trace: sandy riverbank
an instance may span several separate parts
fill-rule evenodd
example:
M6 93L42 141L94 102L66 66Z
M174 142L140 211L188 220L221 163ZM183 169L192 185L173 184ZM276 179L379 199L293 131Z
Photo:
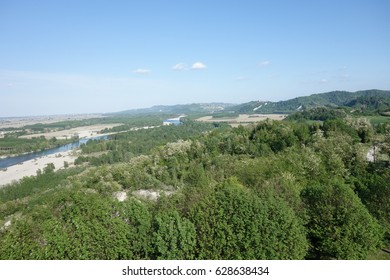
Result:
M49 163L53 163L56 170L64 168L64 161L68 162L69 166L73 166L74 161L77 157L77 151L71 150L70 151L58 153L53 154L35 159L23 162L23 164L19 164L9 167L8 167L6 171L0 171L0 188L7 184L8 184L15 180L17 181L21 179L26 176L36 175L37 170L39 169L43 170Z

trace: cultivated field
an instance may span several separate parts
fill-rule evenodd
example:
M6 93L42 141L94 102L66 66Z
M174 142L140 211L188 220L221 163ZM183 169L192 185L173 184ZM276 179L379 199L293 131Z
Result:
M215 118L212 116L208 116L202 117L197 119L197 121L208 122L223 122L227 123L233 127L236 127L240 125L245 125L261 121L267 119L277 120L281 120L285 118L287 115L281 114L241 114L237 117L219 118Z

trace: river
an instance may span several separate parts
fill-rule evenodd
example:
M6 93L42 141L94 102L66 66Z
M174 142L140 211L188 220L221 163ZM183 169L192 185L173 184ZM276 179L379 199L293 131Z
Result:
M106 135L100 135L100 136L78 139L80 140L65 145L54 148L36 152L29 153L17 156L0 159L0 169L8 168L8 167L25 162L26 161L53 154L61 152L64 152L78 148L83 144L87 143L90 140L99 140L106 139L109 137Z

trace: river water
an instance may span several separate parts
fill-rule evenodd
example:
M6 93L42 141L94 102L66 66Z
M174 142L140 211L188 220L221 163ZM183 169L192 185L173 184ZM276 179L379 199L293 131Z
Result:
M61 152L64 152L75 149L86 143L90 140L104 140L108 138L108 136L106 135L99 135L101 136L97 136L88 138L84 138L69 144L68 144L54 148L36 152L21 155L17 156L0 159L0 169L3 168L7 168L14 165L25 162L26 161L53 154Z

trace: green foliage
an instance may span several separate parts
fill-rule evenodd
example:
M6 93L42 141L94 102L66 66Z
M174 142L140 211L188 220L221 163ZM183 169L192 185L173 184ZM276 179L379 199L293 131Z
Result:
M189 185L193 187L197 187L197 188L201 189L207 186L208 186L209 182L208 178L207 178L205 170L202 164L197 164L189 171L188 172L185 177L185 182Z
M200 134L200 133L214 129L212 124L189 121L184 124L179 126L163 126L150 129L143 129L117 134L111 137L111 141L91 141L81 147L84 154L89 154L95 152L109 151L106 153L97 157L91 156L80 156L75 162L75 164L80 164L83 162L89 162L93 165L101 165L107 163L112 164L112 163L128 161L135 156L146 154L150 154L152 150L159 146L165 145L168 143L177 141L181 139L185 140Z
M389 133L390 135L390 117L373 117L369 118L370 121L375 127L376 132L380 134L384 134Z
M309 258L322 259L365 259L370 251L375 250L380 245L381 239L381 230L376 221L372 217L364 206L349 187L341 182L335 181L327 185L315 186L310 186L305 189L302 195L307 209L309 218L308 226L308 235L311 245Z
M333 120L328 120L324 122L322 128L326 137L330 135L335 132L337 133L341 133L349 135L353 140L357 141L359 140L359 136L356 130L345 122L344 120L340 119L337 119Z
M320 121L332 120L334 119L343 118L347 116L345 112L343 111L344 110L325 107L316 107L310 109L290 114L286 119L288 120L295 121L309 120Z
M0 189L0 202L5 202L13 200L20 200L24 198L33 194L43 192L49 189L54 187L59 184L67 178L79 173L84 169L80 168L71 168L66 170L61 170L55 173L53 172L47 172L41 173L37 176L24 177L18 182L16 182Z
M44 174L53 173L55 169L55 165L52 163L47 164L44 168L43 171Z
M4 260L5 259L13 260L24 259L28 260L31 259L38 259L43 258L42 254L41 241L39 237L41 233L41 229L37 227L35 223L30 219L24 219L13 225L12 231L0 232L0 258Z
M190 210L189 219L194 223L197 233L197 258L202 259L298 259L303 258L306 252L306 242L303 227L290 209L281 201L261 199L238 183L234 179L221 184L209 193Z
M327 139L318 135L316 141L312 145L315 152L321 157L322 163L322 167L324 167L324 172L331 175L333 177L341 177L345 178L348 176L349 172L350 165L354 163L356 159L356 152L353 145L353 139L349 135L345 135L338 133L329 132Z
M12 230L6 231L0 236L0 259L147 259L151 246L150 232L151 226L151 215L144 205L134 200L130 200L123 204L105 199L93 193L85 193L77 191L65 191L58 195L50 205L50 211L37 208L27 218L20 221L15 221L15 225Z
M269 149L275 152L279 152L298 143L300 139L295 135L294 130L291 126L285 123L267 120L266 121L259 123L251 133L249 139L254 142L258 149L259 154L266 154ZM300 136L304 137L300 130Z
M0 138L0 155L19 154L30 152L38 151L53 148L58 147L72 142L74 140L57 140L55 137L49 140L43 137L38 137L30 139L24 138L19 138L14 135L10 135L6 134L5 138ZM9 150L5 150L4 148L9 148Z
M363 203L367 206L368 210L376 217L385 230L386 243L390 243L390 181L390 171L388 168L378 173L370 173L372 172L366 174L365 183L366 188L361 190L359 194L362 199Z
M194 225L187 219L179 216L178 212L174 210L168 211L170 212L165 211L156 215L154 222L153 242L155 250L155 259L181 259L186 260L193 259L196 241L196 234Z
M77 160L98 166L90 167L86 166L56 171L53 165L48 166L34 177L27 177L0 190L0 259L304 259L360 259L377 250L383 241L389 243L389 176L387 150L389 141L387 125L380 125L375 131L367 121L355 118L328 119L323 122L264 121L252 126L232 128L188 121L181 125L120 133L107 141L93 141L82 147L84 155ZM371 140L382 155L375 164L367 162L366 154ZM154 198L142 197L142 192L155 194ZM128 198L119 202L119 196Z
M365 90L363 91L352 92L342 91L335 91L294 98L289 100L276 102L270 102L254 101L242 104L229 108L229 110L241 113L253 113L253 111L256 107L256 113L292 113L301 110L327 106L332 107L349 106L362 112L368 113L388 110L390 102L390 91L374 90Z
M355 119L347 119L347 122L349 122L351 126L351 127L355 129L362 143L369 143L371 140L373 136L374 130L370 122L365 118L359 118Z
M387 155L388 161L389 164L390 162L390 131L384 135L383 140L381 143L379 141L380 151L386 155Z
M346 103L346 106L352 107L356 108L359 112L372 112L374 111L379 112L383 112L390 111L390 98L389 96L377 95L369 95L365 96L360 96L355 99L350 101L351 102Z
M48 130L62 130L69 129L77 127L87 126L99 124L109 124L118 123L118 126L125 125L127 129L134 127L140 127L148 125L156 125L160 124L161 117L155 116L139 116L135 118L131 116L107 115L100 118L94 118L78 120L69 120L57 122L49 123L40 123L29 125L24 126L22 129L31 130L35 133L40 133L45 132ZM111 131L122 131L125 129L119 130L115 128Z

